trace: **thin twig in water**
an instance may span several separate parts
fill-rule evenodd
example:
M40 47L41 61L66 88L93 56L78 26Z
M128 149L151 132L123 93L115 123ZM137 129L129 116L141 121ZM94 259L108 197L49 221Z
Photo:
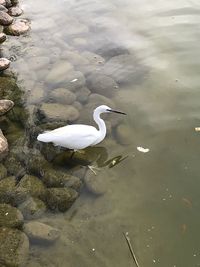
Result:
M140 267L135 254L133 250L133 248L131 244L130 239L128 235L128 232L124 233L126 232L123 232L125 238L128 245L128 247L131 253L133 259L137 267Z

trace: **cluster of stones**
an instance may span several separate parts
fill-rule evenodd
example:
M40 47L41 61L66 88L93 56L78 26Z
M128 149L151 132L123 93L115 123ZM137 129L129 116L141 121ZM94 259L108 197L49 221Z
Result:
M21 8L19 6L18 0L0 0L0 44L2 44L6 39L6 35L11 35L18 36L25 33L29 30L30 26L28 21L24 19L18 19L15 17L19 17L23 12ZM6 58L0 58L0 71L2 71L6 69L10 66L10 62L11 61Z

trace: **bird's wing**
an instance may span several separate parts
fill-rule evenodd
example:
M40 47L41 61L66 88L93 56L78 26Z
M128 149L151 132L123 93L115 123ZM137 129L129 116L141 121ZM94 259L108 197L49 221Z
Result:
M55 144L74 149L76 147L79 149L84 148L94 143L98 137L98 132L96 128L92 126L82 125L71 125L67 126L61 127L52 131L48 133L47 134L51 135L51 139Z

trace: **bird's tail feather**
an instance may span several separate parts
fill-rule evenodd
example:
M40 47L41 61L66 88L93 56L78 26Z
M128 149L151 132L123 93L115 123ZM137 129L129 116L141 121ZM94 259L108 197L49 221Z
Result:
M37 140L43 142L52 142L53 141L52 138L52 134L51 136L50 132L45 132L41 134L40 133L37 137Z

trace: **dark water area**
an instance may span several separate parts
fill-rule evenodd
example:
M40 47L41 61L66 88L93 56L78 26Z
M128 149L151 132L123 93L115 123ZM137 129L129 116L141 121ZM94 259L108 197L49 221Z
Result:
M20 2L25 12L22 16L31 22L31 30L25 36L9 37L7 42L2 45L2 55L12 60L11 68L0 77L0 89L5 88L0 98L9 98L15 102L14 112L8 114L7 119L0 123L10 145L10 150L24 163L25 171L29 171L35 149L46 158L52 169L83 176L82 181L84 185L79 196L70 209L65 212L52 212L48 210L37 220L57 228L62 235L53 245L31 244L27 267L102 266L133 266L131 255L122 232L128 232L140 266L185 267L200 266L199 210L200 206L199 189L200 185L199 172L200 137L195 128L200 126L199 55L199 24L200 4L196 0L172 1L107 1L71 0L47 1L30 0ZM69 153L49 145L43 145L36 142L37 134L43 130L75 123L83 123L95 125L92 119L93 109L102 103L127 113L127 117L105 116L108 132L104 141L96 147L86 149L84 154L76 156L72 163L69 157ZM88 163L100 168L96 175L86 168ZM39 166L34 166L31 170L36 170ZM141 151L140 147L150 149ZM12 173L12 165L8 171ZM21 179L20 171L17 178Z

